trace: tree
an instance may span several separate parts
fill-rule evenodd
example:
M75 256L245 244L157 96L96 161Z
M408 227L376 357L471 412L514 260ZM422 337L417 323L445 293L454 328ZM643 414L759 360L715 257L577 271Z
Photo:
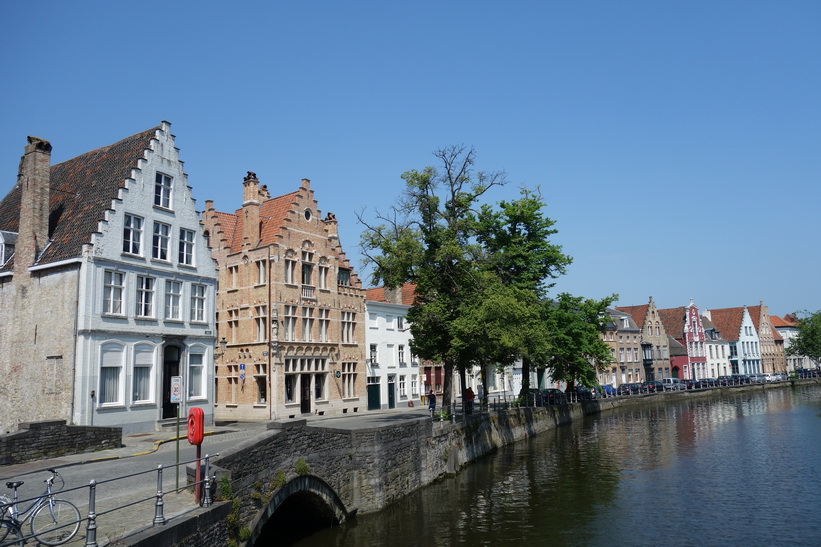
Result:
M808 357L817 363L821 360L821 310L811 313L806 311L802 312L803 317L798 318L798 334L792 340L787 350L787 354L793 356L804 356Z
M547 281L555 279L566 271L566 267L572 262L572 258L564 254L561 247L550 242L550 237L558 232L552 226L556 223L542 213L545 205L538 194L522 188L520 199L511 202L501 201L497 211L487 205L482 206L477 233L477 240L482 244L487 260L485 267L499 276L502 283L530 293L536 299L531 301L532 306L541 306L548 290L555 285ZM531 334L522 341L518 355L522 360L522 385L520 394L525 395L530 388L530 363L542 364L546 345L544 339L545 332L543 327L535 331L528 329Z
M427 167L421 171L411 170L401 175L407 186L402 199L387 215L377 214L380 225L370 225L358 214L358 220L367 228L360 239L366 262L374 265L372 277L375 283L395 288L406 282L416 283L416 299L407 316L413 338L411 349L421 358L444 363L443 405L450 405L453 370L460 365L458 350L453 347L454 337L452 330L464 302L474 297L478 289L480 249L475 241L476 215L479 200L489 189L506 183L504 172L484 172L474 170L475 151L461 146L453 146L433 152L441 163L441 168Z
M566 382L570 384L580 383L591 387L597 384L597 371L611 363L609 348L600 337L609 318L605 310L618 298L615 294L601 300L586 299L562 292L552 304L551 309L547 315L547 327L550 334L550 349L546 364L554 380Z

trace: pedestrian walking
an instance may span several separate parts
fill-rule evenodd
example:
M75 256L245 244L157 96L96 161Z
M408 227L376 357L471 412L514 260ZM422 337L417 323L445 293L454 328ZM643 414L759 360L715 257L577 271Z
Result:
M468 387L465 393L466 405L466 414L472 414L475 397L475 394L471 387Z
M436 403L436 396L433 391L434 390L430 389L427 396L428 398L428 407L431 414L431 417L433 417L435 411Z

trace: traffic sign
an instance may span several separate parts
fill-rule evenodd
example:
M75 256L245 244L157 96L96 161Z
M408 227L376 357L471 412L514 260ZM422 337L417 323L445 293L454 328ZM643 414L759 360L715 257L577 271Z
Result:
M182 376L171 376L171 384L170 403L180 403L182 399Z

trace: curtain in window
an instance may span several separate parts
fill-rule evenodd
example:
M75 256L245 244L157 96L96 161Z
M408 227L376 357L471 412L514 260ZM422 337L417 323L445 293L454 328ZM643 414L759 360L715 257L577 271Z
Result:
M104 344L101 349L100 388L99 399L99 404L108 404L121 402L120 394L121 392L121 373L123 361L123 347L115 344Z
M200 397L204 396L203 391L203 368L204 356L200 353L191 353L189 356L189 380L188 384L189 388L189 397Z

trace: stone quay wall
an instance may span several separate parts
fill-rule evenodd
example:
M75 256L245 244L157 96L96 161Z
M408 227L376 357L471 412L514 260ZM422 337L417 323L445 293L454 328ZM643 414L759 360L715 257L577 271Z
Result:
M16 464L62 456L68 454L79 454L120 447L122 443L122 427L82 426L66 425L66 420L55 420L53 421L23 422L19 424L17 432L0 435L0 465Z

